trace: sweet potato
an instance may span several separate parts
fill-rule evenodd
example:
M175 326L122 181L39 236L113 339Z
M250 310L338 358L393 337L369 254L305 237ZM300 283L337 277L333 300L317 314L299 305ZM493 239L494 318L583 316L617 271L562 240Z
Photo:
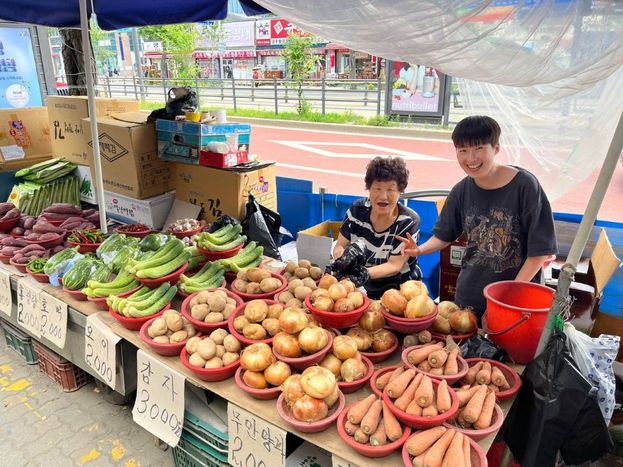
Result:
M63 229L55 226L49 223L45 222L37 222L32 229L33 232L42 233L49 233L64 234L67 232Z

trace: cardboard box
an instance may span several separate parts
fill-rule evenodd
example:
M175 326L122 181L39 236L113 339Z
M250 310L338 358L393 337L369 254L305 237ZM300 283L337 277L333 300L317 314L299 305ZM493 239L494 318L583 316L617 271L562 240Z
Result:
M307 259L320 267L324 270L331 258L333 241L337 240L342 223L342 221L326 221L309 228L298 232L296 243L298 259Z
M85 146L85 138L91 139L90 124L82 120L89 117L87 96L48 96L47 100L50 135L52 146L51 150L55 156L63 157L75 163L90 166L93 162L88 160L88 152ZM97 118L108 116L114 113L129 112L136 112L140 110L140 101L128 99L95 98Z
M220 169L177 163L170 163L171 169L171 175L170 188L176 190L176 198L203 207L202 218L208 222L212 222L224 214L240 219L244 216L246 211L245 206L250 192L260 204L272 210L277 211L275 168L274 162L270 162L254 168L238 169Z
M144 123L148 114L138 113L115 114L114 117L104 117L98 120L99 139L103 181L105 190L136 199L146 199L163 193L169 190L168 181L170 174L169 164L158 159L156 146L155 127L153 123ZM93 160L92 141L89 137L84 144L87 148L89 161ZM94 164L91 162L91 174L95 174ZM89 125L89 119L82 119L85 125Z
M47 108L43 107L8 109L0 110L0 171L14 171L43 161L52 157L52 149L50 137Z
M105 200L106 212L109 217L127 223L139 223L147 225L153 229L160 230L164 225L167 216L175 199L175 192L171 191L148 199L141 200L105 191Z

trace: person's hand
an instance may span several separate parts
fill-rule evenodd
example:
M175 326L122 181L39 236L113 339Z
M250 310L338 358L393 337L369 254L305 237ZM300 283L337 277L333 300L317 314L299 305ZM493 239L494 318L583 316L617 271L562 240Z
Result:
M419 256L421 253L420 249L417 245L415 240L410 233L407 233L407 238L402 237L400 236L396 236L397 239L401 241L405 245L401 253L402 256L413 256L411 257Z

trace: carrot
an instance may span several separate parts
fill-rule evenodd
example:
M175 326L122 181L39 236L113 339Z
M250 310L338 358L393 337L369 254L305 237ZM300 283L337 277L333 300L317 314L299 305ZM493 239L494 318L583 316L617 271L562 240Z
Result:
M462 428L469 428L471 427L471 423L467 422L464 418L463 413L464 409L458 413L458 414L456 422L458 426L460 426Z
M407 387L410 381L414 378L415 374L415 370L411 368L406 370L392 381L388 383L385 389L391 398L396 399L401 396Z
M422 417L426 417L428 418L437 416L439 413L437 408L435 404L432 404L422 409Z
M454 436L451 442L449 447L446 452L441 465L443 467L462 467L464 464L463 456L464 458L463 449L463 433L457 432Z
M440 343L426 345L417 349L412 350L407 356L409 363L416 365L428 358L429 354L443 348L443 343L439 342Z
M449 429L443 434L427 452L424 460L424 464L428 467L440 467L442 463L443 458L456 432L454 429Z
M385 433L387 438L392 441L395 441L401 437L403 433L402 427L395 416L391 411L387 405L388 404L383 403L383 421Z
M407 449L410 455L414 456L418 456L428 450L434 443L438 441L447 430L444 426L438 426L427 430L419 431L410 437L406 442Z
M396 377L400 376L405 370L405 368L401 366L392 371L388 381L389 382L393 381Z
M496 399L495 392L491 391L486 396L482 408L480 415L474 423L474 428L481 430L487 428L491 425L492 417L495 407Z
M379 446L387 444L387 439L385 426L383 418L381 419L375 432L371 434L369 439L369 443L374 446Z
M467 384L463 385L458 389L461 390L467 390L471 388L471 385Z
M424 361L419 363L417 366L417 368L421 370L421 371L430 372L431 368L432 369L429 363L428 364L428 360L424 360Z
M456 393L459 399L459 407L462 407L466 405L476 392L481 386L482 385L476 385L467 390L463 391L464 390L458 391Z
M449 352L447 360L445 365L444 372L445 375L454 375L458 373L458 363L459 347L453 349Z
M422 414L422 408L418 405L416 400L413 400L408 406L405 411L408 414L414 416L421 416Z
M510 384L506 383L508 384L499 387L499 388L501 391L505 391L511 388Z
M354 437L355 441L356 441L362 444L367 444L369 440L369 436L360 429L359 429L355 432Z
M469 401L463 411L463 416L468 423L473 423L477 420L482 410L484 401L486 397L488 391L487 386L481 385Z
M392 373L391 371L388 371L376 379L375 384L378 389L383 390L386 384L388 383Z
M375 432L380 420L380 415L382 410L382 406L383 402L379 399L374 401L372 405L361 421L361 430L368 435L369 435Z
M432 381L428 376L423 376L422 380L420 384L415 393L414 398L419 406L423 408L428 406L433 403L434 395Z
M476 376L476 380L479 384L483 384L488 385L491 381L491 364L488 362L484 362L483 365L482 369L478 372Z
M360 424L363 418L366 414L376 399L377 401L377 396L374 394L370 394L369 396L355 403L349 410L347 414L347 419L352 423L356 425Z
M442 380L437 387L436 402L439 413L443 413L451 409L451 398L448 389L447 380Z
M471 448L469 439L466 435L463 438L463 453L464 467L471 467Z
M438 375L440 376L444 374L443 368L431 368L429 372L430 374L434 375Z
M488 389L495 393L499 392L501 388L497 386L496 385L491 383L492 384L487 385Z
M413 400L415 392L419 386L424 374L418 373L408 386L403 393L399 398L395 400L394 405L401 410L405 411L410 402Z
M497 386L499 387L508 386L508 383L504 375L498 367L494 366L492 367L491 376L491 382Z
M467 384L472 384L475 382L477 373L481 370L484 362L480 361L474 365L470 367L467 373L463 379L463 381Z
M445 363L448 357L448 353L445 349L441 349L433 352L428 355L427 359L432 368L442 368Z
M359 425L356 425L347 420L346 421L344 427L345 432L351 436L353 436L357 429L359 429Z

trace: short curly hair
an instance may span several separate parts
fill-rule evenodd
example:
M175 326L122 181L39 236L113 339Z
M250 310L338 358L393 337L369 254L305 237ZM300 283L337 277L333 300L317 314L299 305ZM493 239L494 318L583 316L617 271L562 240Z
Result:
M409 171L404 160L400 157L376 157L369 162L366 169L365 180L365 187L369 190L373 182L378 181L396 181L400 192L404 192L408 184L409 178Z

